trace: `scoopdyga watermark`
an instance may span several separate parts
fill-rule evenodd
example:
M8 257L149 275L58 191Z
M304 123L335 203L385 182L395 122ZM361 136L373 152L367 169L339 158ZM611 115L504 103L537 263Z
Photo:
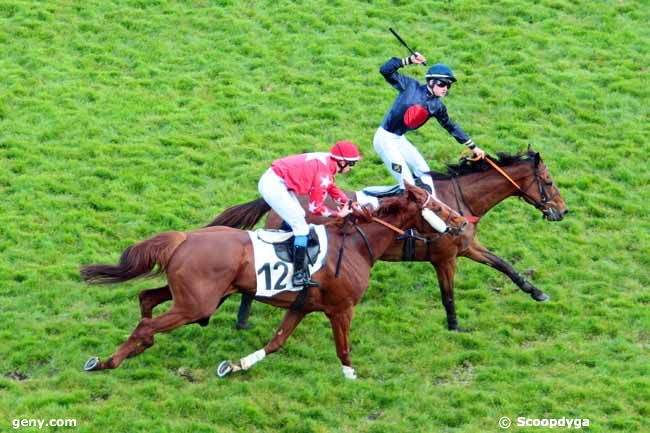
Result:
M576 418L568 418L564 417L558 418L532 418L521 416L516 418L514 423L509 417L504 416L499 419L498 424L502 429L508 429L511 427L539 427L550 428L579 429L590 426L590 419Z

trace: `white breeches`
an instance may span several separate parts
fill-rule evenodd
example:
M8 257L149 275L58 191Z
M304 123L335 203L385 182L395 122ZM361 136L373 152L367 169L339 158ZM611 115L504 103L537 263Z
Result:
M414 145L408 141L404 135L401 136L393 134L380 127L376 132L374 136L373 143L375 150L389 170L393 176L399 183L401 188L404 188L404 179L414 185L413 174L431 187L434 197L435 191L432 178L426 173L430 171L429 166Z
M261 177L258 184L258 189L262 197L266 202L286 223L290 225L295 236L307 236L309 233L309 227L305 219L305 212L296 196L293 192L288 190L284 180L277 175L270 167Z

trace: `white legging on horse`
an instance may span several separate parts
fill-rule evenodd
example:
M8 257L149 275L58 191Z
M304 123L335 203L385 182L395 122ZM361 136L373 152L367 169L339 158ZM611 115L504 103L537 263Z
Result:
M266 202L292 229L295 236L307 236L309 233L309 227L305 219L305 212L295 194L287 189L287 186L283 179L276 174L271 167L261 177L258 184L258 189L262 197Z
M400 187L404 190L404 179L414 185L413 173L420 178L422 182L430 186L433 195L435 196L435 191L432 178L427 174L430 170L429 166L414 145L408 141L404 135L398 135L391 133L380 127L375 133L373 141L374 148L395 179L399 182Z

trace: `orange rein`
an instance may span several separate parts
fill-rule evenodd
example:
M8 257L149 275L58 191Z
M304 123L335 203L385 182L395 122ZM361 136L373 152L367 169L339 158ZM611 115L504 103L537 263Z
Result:
M373 221L383 225L401 235L403 235L405 232L397 227L379 218L375 217L372 217Z
M483 159L484 159L498 172L503 176L521 192L523 193L523 191L521 187L504 171L486 155ZM472 158L467 157L465 158L471 161L476 161L481 158L478 157Z
M394 231L400 235L404 235L405 231L381 219L376 217L372 217L372 220ZM422 206L423 210L431 199L432 201L432 197L433 196L429 195L426 201Z

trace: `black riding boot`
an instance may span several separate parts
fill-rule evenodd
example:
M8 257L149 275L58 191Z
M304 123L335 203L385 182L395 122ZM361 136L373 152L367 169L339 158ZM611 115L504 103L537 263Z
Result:
M415 181L415 185L421 188L426 190L429 194L432 194L433 192L431 186L423 182L420 178L416 178Z
M318 286L318 283L310 279L310 276L307 262L306 247L298 246L294 246L294 258L293 256L294 272L292 278L292 283L294 287L303 286L301 287L310 286Z

